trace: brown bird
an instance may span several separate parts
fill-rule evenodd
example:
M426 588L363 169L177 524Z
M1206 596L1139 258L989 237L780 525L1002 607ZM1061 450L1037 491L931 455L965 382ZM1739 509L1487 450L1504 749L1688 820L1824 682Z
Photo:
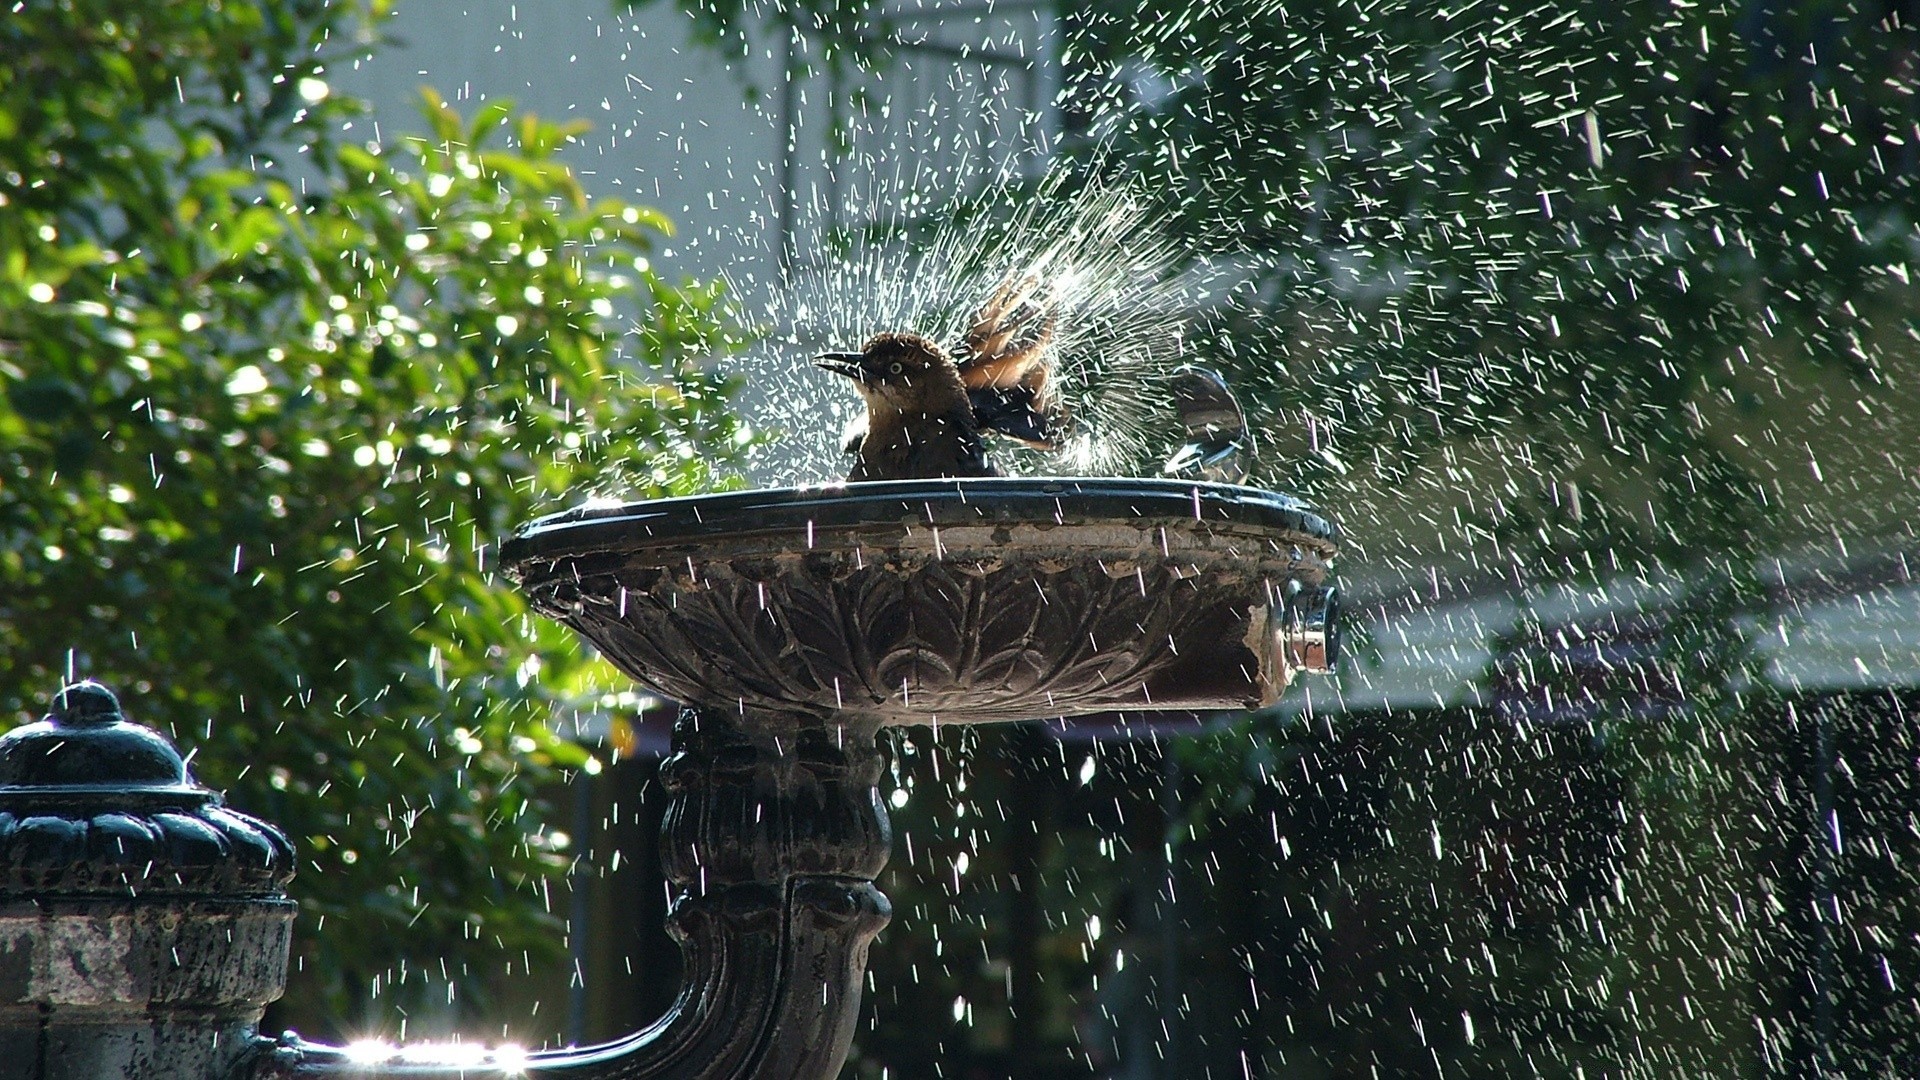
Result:
M852 378L866 405L865 428L848 438L847 449L857 460L847 479L851 482L921 478L999 476L985 456L985 444L965 385L954 362L938 345L919 335L886 331L871 338L858 353L833 352L820 355L814 362L819 368Z
M952 355L922 335L896 332L878 333L857 353L829 352L814 359L817 367L853 378L866 406L865 422L848 437L845 450L857 457L848 481L1001 475L987 459L984 431L995 431L1039 449L1055 449L1066 418L1051 384L1048 348L1053 336L1054 312L1034 297L1038 283L1029 278L1005 281L982 307Z

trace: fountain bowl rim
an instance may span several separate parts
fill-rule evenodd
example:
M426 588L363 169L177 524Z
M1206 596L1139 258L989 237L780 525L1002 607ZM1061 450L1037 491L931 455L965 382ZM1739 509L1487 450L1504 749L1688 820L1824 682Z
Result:
M1259 488L1218 483L1146 478L1074 477L1019 477L888 481L768 488L627 501L592 501L535 519L519 527L501 546L501 563L511 577L520 566L633 544L641 536L649 548L717 541L733 535L896 526L904 520L930 525L1035 524L1187 519L1290 533L1332 552L1340 532L1330 519L1295 497Z

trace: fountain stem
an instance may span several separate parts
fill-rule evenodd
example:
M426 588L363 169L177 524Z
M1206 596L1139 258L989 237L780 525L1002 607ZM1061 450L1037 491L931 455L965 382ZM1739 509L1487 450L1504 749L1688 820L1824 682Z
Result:
M700 1077L822 1077L838 1075L858 1017L868 944L890 919L891 906L873 882L890 855L891 829L877 787L882 765L875 739L879 722L843 722L791 715L734 716L715 709L685 707L675 725L675 751L662 768L662 780L673 794L662 829L662 860L668 876L680 890L669 924L691 961L718 948L717 964L687 983L675 1013L710 990L750 997L724 1033L723 1055L738 1059L728 1071L699 1072ZM727 924L715 935L714 915Z
M868 945L891 916L890 904L873 883L890 854L890 827L877 787L882 765L875 739L879 721L771 712L738 713L690 706L682 709L675 726L674 747L660 774L672 796L662 828L662 863L678 891L667 926L683 949L685 973L680 994L666 1016L628 1038L594 1047L479 1060L454 1051L442 1062L427 1048L332 1047L284 1039L254 1075L264 1077L566 1077L581 1080L763 1080L836 1076L845 1060L857 1020Z

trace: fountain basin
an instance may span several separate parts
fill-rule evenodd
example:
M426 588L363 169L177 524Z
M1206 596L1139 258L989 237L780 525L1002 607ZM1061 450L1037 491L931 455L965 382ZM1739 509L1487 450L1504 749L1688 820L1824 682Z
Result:
M823 488L773 489L573 508L523 526L502 548L501 565L541 612L576 629L622 670L664 698L731 711L867 718L882 724L1015 721L1112 711L1237 709L1272 703L1299 671L1328 671L1337 657L1337 605L1328 579L1338 533L1328 520L1288 496L1244 487L1162 480L996 478L883 482Z

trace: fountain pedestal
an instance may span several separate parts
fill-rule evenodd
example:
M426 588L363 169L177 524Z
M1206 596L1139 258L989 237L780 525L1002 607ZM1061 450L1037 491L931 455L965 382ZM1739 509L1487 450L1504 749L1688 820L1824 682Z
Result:
M459 1077L523 1076L676 1080L789 1080L838 1076L856 1023L868 944L891 914L874 881L889 856L890 832L878 789L877 735L885 725L1011 721L1127 710L1226 711L1272 703L1300 671L1328 670L1337 654L1334 593L1327 583L1335 531L1327 521L1286 497L1239 487L1161 481L988 479L873 483L819 490L775 490L580 508L534 522L502 546L501 564L541 612L572 627L649 691L685 703L663 775L672 795L662 832L663 864L679 892L668 921L685 954L686 981L669 1014L633 1036L600 1046L501 1058L496 1054L441 1061L416 1048L341 1049L286 1040L260 1062L255 1075Z
M1287 497L1231 486L1142 480L992 480L882 482L813 491L765 491L577 509L530 524L502 549L502 563L541 611L579 631L625 672L657 694L691 704L681 715L666 772L674 797L663 830L664 862L681 895L671 919L689 959L689 981L661 1033L725 995L740 1021L711 1071L680 1072L634 1043L629 1076L825 1077L838 1075L856 1018L867 943L887 920L888 904L873 884L890 846L873 737L887 724L1004 722L1124 710L1224 710L1271 704L1299 672L1329 670L1337 653L1335 596L1327 581L1336 534L1328 522ZM710 925L712 909L730 913L724 928Z
M845 1058L856 1018L868 944L889 919L892 908L872 882L888 859L891 835L876 785L882 768L873 724L821 724L801 716L745 716L687 706L676 721L675 750L662 767L662 779L672 795L662 831L662 863L680 895L669 916L669 928L682 945L689 975L671 1018L685 1024L704 1012L702 1030L674 1054L700 1065L694 1070L670 1067L630 1075L687 1077L834 1076Z

